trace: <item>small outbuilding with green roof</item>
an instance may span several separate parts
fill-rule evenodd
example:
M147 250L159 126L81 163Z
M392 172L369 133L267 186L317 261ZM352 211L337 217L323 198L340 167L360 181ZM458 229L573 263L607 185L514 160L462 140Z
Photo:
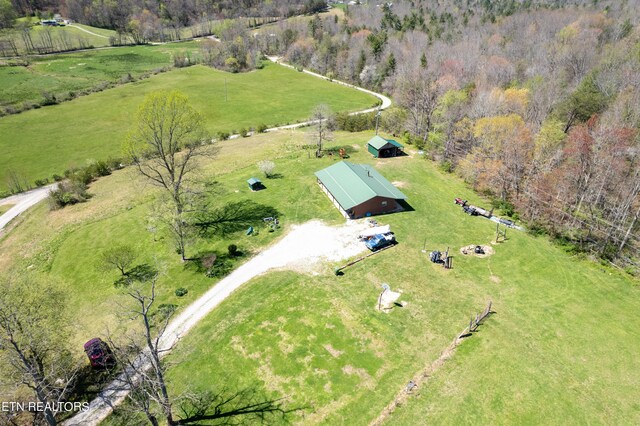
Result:
M376 134L369 142L367 147L369 152L376 158L381 158L394 157L402 154L403 145L394 140L390 139L386 139Z
M362 164L354 164L346 161L342 161L315 173L320 186L334 204L345 217L352 219L399 211L403 208L398 201L405 200L406 196L371 166Z

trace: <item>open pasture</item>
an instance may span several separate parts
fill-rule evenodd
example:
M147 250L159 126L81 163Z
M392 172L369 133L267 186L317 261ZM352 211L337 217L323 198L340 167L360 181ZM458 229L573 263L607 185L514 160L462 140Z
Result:
M389 424L461 423L479 420L483 423L637 423L640 382L639 337L632 323L639 308L638 283L622 273L566 253L543 238L510 229L507 242L493 244L496 224L483 218L466 216L452 201L457 195L479 206L486 203L454 176L442 173L434 165L414 153L406 157L376 160L364 150L371 133L338 134L333 145L348 147L352 161L372 164L408 196L409 211L377 217L380 222L390 224L400 244L345 270L345 276L334 276L335 264L326 264L312 274L284 271L269 273L250 281L197 325L170 356L170 390L174 395L187 390L235 392L250 389L261 398L284 398L288 408L300 408L289 419L300 423L369 424L417 374L434 363L475 314L491 299L494 312L474 335L464 340L452 355L388 420ZM107 247L121 242L134 244L140 252L139 262L158 262L163 270L158 303L173 303L182 308L216 282L184 267L161 232L149 232L149 208L154 192L125 169L92 184L93 200L51 214L42 205L22 219L17 229L0 241L0 268L4 271L35 265L35 272L61 284L69 293L69 308L75 324L74 347L105 330L120 331L116 307L124 300L110 282L116 277L96 270L96 256ZM312 173L338 160L332 158L314 159L301 146L308 142L304 131L287 131L222 142L219 157L203 165L203 174L211 183L217 206L246 199L278 209L285 232L288 225L318 218L337 225L342 217L318 187ZM239 233L199 242L190 251L214 250L220 253L232 242L249 256L282 234L262 231L256 238ZM267 189L253 194L246 188L246 178L260 175L255 162L267 158L275 161L278 178L264 180ZM384 314L375 310L382 283L401 293L406 306ZM450 271L429 262L427 251L449 247L454 255L454 267ZM484 258L461 255L459 248L471 244L491 245L496 253ZM190 290L182 299L172 294L178 284ZM118 424L117 415L107 423Z
M108 84L126 81L129 77L136 78L143 74L165 67L173 66L173 55L177 52L189 53L192 57L198 53L198 45L194 42L188 42L154 46L131 46L100 50L91 50L43 56L35 56L28 59L27 65L14 66L10 65L0 66L0 107L18 107L25 102L37 104L43 100L44 94L52 95L61 100L73 93L78 94L88 90ZM20 60L8 60L7 64L16 63L25 64Z
M266 63L263 69L241 74L230 74L202 66L183 68L60 104L0 118L0 148L3 153L0 159L0 188L5 189L10 172L14 171L29 182L62 173L67 168L85 165L88 161L120 156L122 143L128 130L134 123L137 109L147 93L159 90L180 90L188 96L192 105L204 115L206 126L213 136L218 131L233 132L263 124L272 126L306 120L318 104L327 104L335 111L354 111L375 105L377 101L373 96L270 63Z
M638 423L639 375L640 337L632 324L639 307L637 282L619 272L566 253L546 239L510 229L506 243L494 244L495 224L483 218L466 216L451 200L458 195L477 205L486 204L454 176L445 174L417 155L383 160L372 159L363 146L371 134L338 134L334 145L349 147L352 161L372 164L407 195L411 210L377 218L391 225L400 244L345 270L345 276L335 277L335 264L326 264L312 275L286 271L270 273L250 281L201 322L171 354L170 388L174 395L186 390L254 390L261 398L286 398L286 406L299 409L291 418L304 424L327 423L369 424L418 373L431 365L490 299L495 310L474 335L465 340L445 363L388 420L390 424L415 424L416 420L438 423L484 422L533 423ZM43 205L35 209L1 243L0 269L36 264L39 271L69 289L69 307L76 320L75 346L109 326L116 331L118 291L111 286L112 277L95 269L96 255L107 246L123 242L134 243L141 252L140 262L159 261L163 269L159 303L173 303L182 308L216 282L183 267L165 237L147 230L152 191L124 170L91 185L92 201L50 214ZM331 158L313 159L300 146L308 141L303 131L288 131L223 142L218 158L204 165L203 175L212 181L217 205L248 199L278 209L283 226L316 218L338 225L343 219L315 183L313 172L337 161ZM198 242L191 252L210 249L222 253L232 241L249 255L282 234L262 232L255 238L239 232L223 238ZM259 175L256 162L267 157L274 160L279 178L264 180L268 189L252 194L246 187L246 178ZM382 283L388 283L408 304L387 314L374 310ZM454 268L448 271L428 261L428 251L450 247L454 256ZM460 255L459 248L471 244L491 245L496 253L484 258ZM189 295L178 299L173 292L178 283L189 289Z

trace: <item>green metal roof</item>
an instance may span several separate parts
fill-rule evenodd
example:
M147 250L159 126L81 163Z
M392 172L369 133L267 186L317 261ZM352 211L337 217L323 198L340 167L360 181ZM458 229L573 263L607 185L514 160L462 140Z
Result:
M376 135L367 143L377 150L379 150L387 144L390 144L398 148L403 148L403 145L394 140L390 139L385 139L378 135Z
M315 173L317 177L338 202L342 208L346 210L354 207L377 196L385 197L395 199L406 199L407 197L372 167L368 165L350 163L343 161Z

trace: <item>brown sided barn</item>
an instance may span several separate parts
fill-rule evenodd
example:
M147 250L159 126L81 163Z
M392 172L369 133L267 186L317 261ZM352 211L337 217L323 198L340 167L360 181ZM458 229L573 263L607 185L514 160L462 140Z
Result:
M368 165L350 163L343 161L315 173L320 186L334 204L346 218L356 218L393 212L403 210L398 200L405 200L406 196L372 167Z

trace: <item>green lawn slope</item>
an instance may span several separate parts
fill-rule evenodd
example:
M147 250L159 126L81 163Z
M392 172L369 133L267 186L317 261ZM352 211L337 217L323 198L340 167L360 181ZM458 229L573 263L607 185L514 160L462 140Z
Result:
M3 154L0 158L0 188L6 188L7 175L13 170L30 182L62 173L66 168L85 165L88 161L120 156L122 142L128 130L134 123L136 110L146 94L158 90L180 90L189 96L192 105L204 115L207 129L212 135L218 131L230 132L262 124L270 126L307 120L316 104L327 104L335 111L353 111L372 106L378 101L373 96L276 65L268 62L263 69L248 73L232 74L201 66L177 70L56 105L0 118L0 148Z
M344 277L333 276L333 265L327 265L318 277L287 272L270 274L252 281L198 325L169 358L176 366L169 371L173 390L255 389L264 399L284 397L289 408L304 408L291 417L304 424L369 424L418 372L429 366L490 299L495 312L473 336L464 341L452 358L424 387L388 420L388 424L457 424L480 423L534 424L597 423L634 424L640 422L639 334L632 323L640 306L638 286L619 273L570 256L545 239L510 230L508 241L494 246L495 254L486 258L465 257L457 250L469 244L490 244L495 234L495 224L483 218L466 216L452 201L454 197L476 198L457 179L436 171L434 165L420 158L401 158L378 161L359 155L355 159L377 165L381 173L401 186L414 210L377 218L394 229L399 245L346 270ZM385 315L374 310L382 283L389 283L393 290L402 290L408 305ZM429 262L428 255L421 251L426 242L427 250L452 248L455 269L447 271ZM324 209L334 210L327 199Z
M173 54L177 51L189 52L192 57L198 50L197 43L175 43L158 46L134 46L100 50L94 50L30 57L26 66L0 66L0 107L18 107L25 102L40 104L44 92L63 100L71 92L79 93L106 83L118 82L129 76L136 78L144 73L173 65Z
M257 398L282 398L287 407L300 409L285 419L304 424L367 424L376 418L413 377L432 363L490 299L494 312L474 335L463 341L451 358L388 420L388 424L432 424L489 423L530 424L640 423L640 376L640 336L633 322L640 307L638 282L619 272L566 253L546 239L509 229L507 242L492 245L496 253L485 258L463 256L458 249L469 244L490 244L495 237L495 223L465 214L452 201L457 195L479 205L487 204L455 177L445 173L410 149L407 157L375 160L365 150L372 132L336 135L335 145L349 149L352 161L372 164L407 195L411 210L377 218L391 225L400 244L346 269L344 277L333 274L337 264L324 264L312 274L283 271L268 273L247 283L197 325L169 356L169 390L173 396L189 391L234 392L250 389ZM163 231L149 232L153 223L150 207L154 191L127 168L95 182L89 190L94 196L89 202L49 213L43 204L19 220L16 229L0 239L0 274L27 270L59 284L69 292L68 303L74 331L71 347L81 356L81 343L109 329L116 337L131 324L116 315L126 301L111 284L117 274L97 270L96 259L104 248L120 243L134 244L140 252L139 262L160 264L159 303L173 303L183 308L217 282L183 266ZM201 239L189 251L215 250L222 254L231 242L247 254L239 263L280 237L290 225L317 218L334 225L344 220L317 185L313 172L336 162L334 158L315 159L300 147L308 139L304 131L287 131L222 142L218 158L204 164L202 175L211 185L214 207L246 199L278 209L285 230L248 237L242 231L223 238ZM264 181L268 189L253 194L246 186L246 178L259 175L256 161L272 158L280 177ZM387 314L375 310L382 283L388 283L408 304ZM451 271L429 262L427 251L449 247L455 257ZM178 286L189 289L187 296L178 299L173 292ZM122 418L113 416L106 424L119 424Z

